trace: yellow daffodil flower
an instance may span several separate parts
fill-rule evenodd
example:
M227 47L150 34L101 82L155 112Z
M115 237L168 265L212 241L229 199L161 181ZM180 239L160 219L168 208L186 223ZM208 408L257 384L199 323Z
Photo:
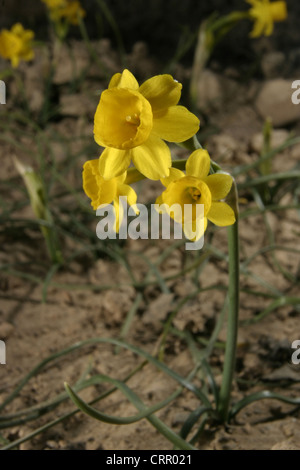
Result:
M21 24L17 23L9 30L5 29L1 31L0 36L0 54L3 58L11 60L12 67L18 67L20 60L29 61L33 59L34 55L32 45L32 41L34 36L34 32L30 30L25 30Z
M127 198L127 203L134 208L135 212L138 213L136 206L137 196L134 190L128 185L124 183L127 175L126 172L110 180L106 180L99 174L99 159L90 160L85 163L83 167L83 188L86 194L91 200L91 205L95 211L100 205L106 205L114 203L116 217L115 226L115 231L118 232L122 221L123 211L122 204L119 204L119 197L123 196Z
M210 158L207 151L201 149L193 152L188 159L186 165L186 176L182 171L171 167L170 174L167 178L160 179L166 189L157 199L155 203L161 206L161 212L165 211L177 222L182 223L185 234L187 238L195 241L200 239L206 229L208 220L219 226L226 226L231 225L236 221L233 209L226 202L222 201L228 194L231 188L233 180L229 174L219 173L208 175L210 170ZM203 204L203 215L204 219L201 224L197 214L197 204ZM191 204L191 211L188 215L191 220L186 217L184 205ZM175 203L180 210L176 213L172 208Z
M283 21L287 18L287 7L285 1L279 1L271 2L268 0L246 0L252 7L249 11L249 15L254 21L254 27L250 35L252 37L258 37L262 35L269 36L272 34L274 27L274 22L278 22Z
M64 20L68 23L75 25L79 24L78 23L78 16L82 19L85 15L85 10L81 6L80 2L77 0L41 0L46 4L50 11L50 17L52 21L57 22Z
M65 6L66 0L42 0L42 2L46 4L46 5L49 9L53 9Z
M64 3L66 3L63 7L56 9L52 10L50 15L52 20L54 21L58 21L63 19L69 23L75 25L79 24L78 23L78 16L82 19L85 15L85 11L81 6L79 1L75 0L76 1L69 1Z
M156 180L168 176L171 165L171 156L169 147L163 140L174 142L182 142L192 137L199 129L199 119L184 107L176 105L180 99L182 85L167 74L155 76L147 80L140 86L132 73L126 69L121 73L115 74L110 81L108 89L102 92L95 115L94 124L94 131L95 141L105 149L100 157L99 164L100 173L104 179L110 179L124 173L127 169L131 161L140 172L149 179Z

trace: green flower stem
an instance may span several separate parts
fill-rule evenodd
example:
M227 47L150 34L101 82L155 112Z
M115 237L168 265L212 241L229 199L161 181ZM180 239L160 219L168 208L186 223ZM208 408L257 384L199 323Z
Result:
M197 135L194 135L194 136L187 140L182 142L177 143L178 146L186 149L192 151L194 151L198 149L202 149L203 148L200 143L197 137Z
M59 246L57 235L54 229L54 227L50 211L46 210L47 217L45 220L51 223L51 227L44 226L40 226L40 228L44 236L49 256L51 260L55 265L59 265L63 262L63 258Z
M300 171L298 170L293 170L291 171L284 172L282 173L278 173L260 176L261 177L253 178L248 180L243 183L239 184L239 189L243 189L257 186L261 184L269 183L270 182L283 180L298 179L300 178Z
M48 203L44 183L41 176L30 167L25 166L14 156L14 163L16 168L23 179L27 190L31 206L36 218L46 222L46 225L39 225L45 239L50 259L55 264L62 264L62 255L59 248L57 234L54 228L54 225L51 213L48 207Z
M228 419L228 414L233 377L235 366L236 350L238 327L239 299L239 246L238 223L238 217L235 223L227 228L228 232L229 267L229 289L228 293L229 299L229 309L227 327L227 334L224 365L223 376L220 392L218 406L218 412L221 420L225 423Z
M234 11L225 16L221 17L214 21L209 27L210 31L214 32L215 33L217 32L223 36L233 27L241 20L246 19L251 19L251 17L248 12L236 11Z
M244 12L235 11L222 17L218 17L214 14L200 25L198 36L197 45L196 45L191 77L190 86L190 94L192 105L196 106L198 93L197 89L197 85L201 75L207 64L216 46L221 40L239 21L249 17L249 12Z
M110 73L107 68L101 60L100 60L97 52L93 46L88 35L86 27L84 22L81 17L78 16L78 24L83 40L92 60L94 61L104 75L107 80L109 79Z
M264 125L263 132L263 147L262 152L260 156L262 157L268 154L272 150L271 146L272 130L272 123L270 119L268 118L265 123ZM271 159L267 159L262 161L259 166L260 171L262 175L269 175L272 171L272 161Z
M172 167L173 167L180 170L184 171L185 169L186 164L187 160L188 159L181 159L183 160L179 159L181 160L176 160L172 161Z

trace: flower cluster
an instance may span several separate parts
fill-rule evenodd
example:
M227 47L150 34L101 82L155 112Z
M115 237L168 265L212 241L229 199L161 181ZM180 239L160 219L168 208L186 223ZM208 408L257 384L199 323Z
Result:
M235 223L235 212L224 200L230 191L233 181L230 175L222 173L210 174L211 162L207 150L197 150L192 153L186 163L186 173L172 166L171 152L165 141L180 143L192 138L199 129L199 119L185 107L178 105L182 86L170 75L159 75L146 80L140 87L133 74L126 69L121 73L117 73L112 77L107 90L103 91L94 118L94 139L104 149L99 158L85 162L83 173L83 187L95 210L100 205L113 203L117 214L115 228L118 232L122 218L122 212L119 203L119 196L126 196L129 205L136 209L137 194L128 184L146 177L152 180L159 180L166 188L156 202L162 211L166 212L175 220L181 223L186 237L194 241L200 238L206 228L208 220L219 226L226 226ZM185 204L191 204L192 210L188 219L184 211L180 211L180 217L169 209L175 204L184 209ZM198 216L197 204L202 204L205 210ZM134 168L128 169L132 161ZM199 225L199 217L204 218Z
M47 6L49 10L50 17L53 22L56 23L63 21L70 24L74 25L78 25L78 18L83 18L85 15L85 10L81 6L80 2L77 0L42 0Z
M15 68L19 65L20 60L29 61L33 59L34 55L32 44L32 41L34 37L34 32L30 30L25 30L21 23L16 23L10 30L4 29L0 32L0 56L11 61L11 65Z
M262 35L269 36L272 34L274 27L274 22L278 22L283 21L287 18L287 7L285 1L279 1L271 2L268 0L246 0L251 6L249 13L250 17L254 22L254 27L249 36L256 38Z

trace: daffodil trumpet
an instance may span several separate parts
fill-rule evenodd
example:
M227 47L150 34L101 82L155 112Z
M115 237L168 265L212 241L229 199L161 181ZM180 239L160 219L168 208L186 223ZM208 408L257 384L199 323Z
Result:
M136 206L137 196L135 192L126 182L127 173L125 172L122 174L107 181L101 175L99 171L98 159L90 160L85 163L83 169L83 188L88 197L90 197L92 206L95 210L100 206L107 205L113 203L116 217L115 218L115 224L114 228L115 232L118 232L122 223L123 213L123 208L120 202L120 197L125 196L129 205L133 207L136 213L138 212Z

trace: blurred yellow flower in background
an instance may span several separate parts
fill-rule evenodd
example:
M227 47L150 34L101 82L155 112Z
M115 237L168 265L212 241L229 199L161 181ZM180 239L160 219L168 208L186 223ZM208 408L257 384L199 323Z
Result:
M57 8L63 6L66 2L66 0L42 0L42 2L46 4L49 9L52 9Z
M145 176L150 179L157 180L168 175L171 164L171 155L169 147L162 139L173 142L183 142L196 134L199 128L199 119L184 107L176 105L180 99L182 85L167 74L155 76L147 80L140 86L132 73L126 69L121 73L115 74L110 81L108 89L103 91L94 117L94 133L95 141L105 149L100 157L99 164L100 174L106 179L110 179L124 173L132 161L137 169Z
M162 211L166 211L176 222L182 223L184 232L186 237L194 241L199 240L206 229L208 220L219 226L225 226L232 225L236 219L233 209L226 202L222 201L228 194L231 188L233 181L232 177L228 174L220 173L209 175L210 167L210 157L206 150L200 149L193 152L188 159L186 163L186 176L182 171L175 168L171 168L169 177L161 179L161 181L167 189L156 199L156 204L163 205ZM204 219L201 225L197 211L197 204L203 204L203 215ZM191 205L191 212L186 213L184 205ZM177 205L178 212L173 209L173 205Z
M258 37L262 35L269 36L272 34L274 27L274 22L278 22L283 21L287 18L287 7L285 1L279 1L271 2L268 0L246 0L252 7L249 11L249 15L254 21L254 27L250 35L252 37Z
M29 61L33 59L34 53L32 45L32 41L34 37L34 32L30 30L25 30L21 23L16 23L10 30L4 29L0 32L0 54L3 58L11 60L12 67L16 68L19 64L20 60Z
M42 0L47 6L49 8L51 21L58 22L63 20L70 24L77 25L78 23L78 17L83 18L85 15L85 10L81 6L80 2L77 0Z
M124 183L127 175L126 172L110 180L104 180L99 171L99 159L94 160L90 160L85 163L83 167L83 188L86 194L91 200L91 205L95 211L101 205L107 205L113 203L114 205L116 217L115 226L115 231L118 232L122 221L123 213L123 209L119 202L119 196L127 197L127 204L133 207L136 213L138 212L136 207L137 197L136 192L128 185Z

